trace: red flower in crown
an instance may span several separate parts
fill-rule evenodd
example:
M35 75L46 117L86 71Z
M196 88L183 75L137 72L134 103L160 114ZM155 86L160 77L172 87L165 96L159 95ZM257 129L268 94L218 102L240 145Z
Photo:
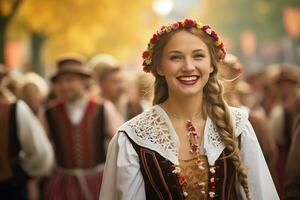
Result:
M143 71L146 72L150 72L151 71L149 66L145 63L145 60L143 63L144 68L143 66Z
M211 34L211 35L215 42L216 41L219 39L218 35L214 32L216 31L212 31Z
M172 29L174 30L178 30L176 29L180 28L180 23L176 22L177 23L172 24Z
M224 46L224 45L215 31L212 30L209 25L203 25L200 23L198 23L194 20L190 19L186 19L183 21L179 21L167 26L163 26L154 34L153 35L148 44L147 49L143 54L143 60L144 58L143 65L143 70L146 72L151 72L150 68L152 61L152 53L154 45L158 42L161 36L168 33L172 31L175 31L182 28L187 28L187 29L191 28L195 28L199 30L201 30L209 36L215 44L215 45L219 50L218 55L221 60L225 58L226 52Z
M203 29L204 31L209 28L210 28L209 25L205 25L202 27L202 31Z
M154 44L158 41L159 37L157 34L154 34L150 40L150 43Z
M142 54L143 59L146 59L150 57L151 53L150 52L146 50L146 51L143 52L143 56Z
M195 26L196 25L196 21L190 19L186 19L184 22L185 27L187 28L191 28Z

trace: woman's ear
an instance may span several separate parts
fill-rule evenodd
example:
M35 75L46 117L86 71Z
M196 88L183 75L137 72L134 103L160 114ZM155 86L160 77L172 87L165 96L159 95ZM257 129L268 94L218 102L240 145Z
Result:
M212 73L214 71L214 67L212 66L211 65L209 73Z

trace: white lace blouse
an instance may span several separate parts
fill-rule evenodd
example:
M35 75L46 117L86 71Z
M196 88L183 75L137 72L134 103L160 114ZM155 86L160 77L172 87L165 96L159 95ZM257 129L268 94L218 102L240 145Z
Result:
M142 200L146 199L143 177L140 168L138 156L131 143L124 132L137 144L155 151L175 165L179 164L178 156L179 146L179 139L167 114L158 104L122 125L119 129L118 133L112 139L109 146L104 172L103 182L101 187L100 200ZM279 199L272 179L253 129L249 121L247 112L240 109L231 107L230 109L232 114L233 120L235 122L236 136L241 135L241 149L240 153L248 174L248 180L251 199L260 200L274 200ZM225 147L213 124L210 118L207 118L204 131L203 146L208 159L209 165L213 165L223 151ZM244 195L241 185L240 187L241 193Z

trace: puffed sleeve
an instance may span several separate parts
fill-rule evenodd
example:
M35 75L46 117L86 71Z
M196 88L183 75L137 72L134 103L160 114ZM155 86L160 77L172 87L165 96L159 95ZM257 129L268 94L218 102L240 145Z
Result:
M257 200L275 200L279 199L279 198L269 171L268 167L264 158L260 147L254 131L249 121L247 120L244 125L241 137L241 157L247 171L248 177L248 181L250 193L250 198Z
M20 155L21 163L22 168L31 176L40 176L47 175L53 167L54 163L54 156L53 149L42 126L40 122L34 115L29 108L23 101L19 100L17 104L16 116L17 118L18 135L21 147L21 151Z
M120 132L115 134L110 143L108 149L107 159L105 165L102 185L101 186L100 196L99 200L142 200L146 199L145 194L144 181L140 169L139 160L138 156L131 143L127 137L124 132Z

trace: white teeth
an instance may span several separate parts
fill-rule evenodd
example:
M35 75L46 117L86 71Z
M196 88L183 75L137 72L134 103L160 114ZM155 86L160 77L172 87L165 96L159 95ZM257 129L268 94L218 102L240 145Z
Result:
M197 80L197 77L196 76L193 76L189 77L180 77L179 80L186 81L192 81Z

